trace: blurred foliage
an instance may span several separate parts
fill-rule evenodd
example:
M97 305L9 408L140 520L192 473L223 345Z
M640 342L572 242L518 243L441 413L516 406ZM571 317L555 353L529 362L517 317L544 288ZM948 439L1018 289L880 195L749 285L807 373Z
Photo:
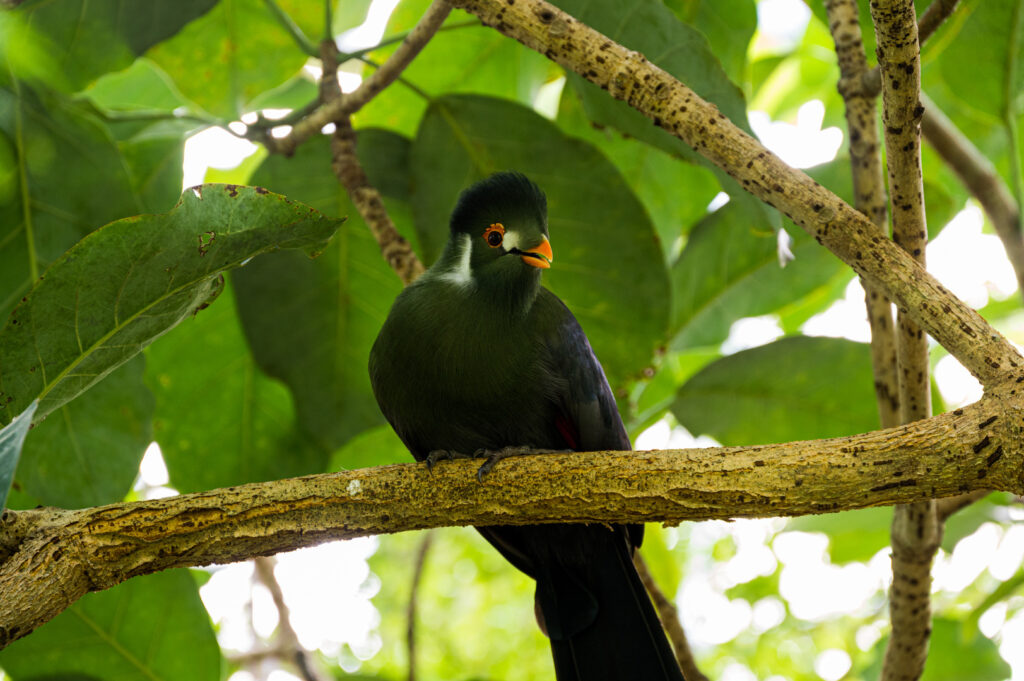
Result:
M597 88L457 10L398 81L354 116L361 159L399 229L429 264L445 237L448 214L461 187L493 171L514 167L534 177L548 193L555 264L544 279L578 315L615 389L632 436L660 421L731 445L815 438L871 430L877 424L867 347L847 340L804 336L801 325L842 298L852 274L794 224L755 200L690 149ZM195 277L196 297L187 313L131 334L131 349L112 359L87 347L69 350L107 377L63 387L66 399L22 441L36 395L25 393L0 419L0 489L10 507L94 505L129 498L141 455L152 438L161 445L173 488L187 491L407 460L407 454L377 412L365 371L367 352L399 286L331 170L328 137L316 137L287 158L256 152L234 169L209 169L207 181L261 185L345 222L314 261L293 250L248 257L274 247L270 239ZM311 43L352 30L365 19L369 2L279 0L290 26L259 0L157 0L131 13L112 0L26 0L0 12L0 320L0 380L31 370L14 319L38 308L33 338L47 347L69 315L111 296L112 262L134 268L141 255L121 240L148 225L166 225L153 245L172 246L179 223L164 215L113 223L130 215L169 213L181 194L184 141L199 130L236 121L264 109L300 109L316 99L316 84L296 31ZM759 678L814 679L822 651L843 651L850 661L844 679L877 679L888 630L885 579L891 509L879 508L794 519L649 527L643 553L657 580L678 602L702 669L714 679L740 663ZM846 127L833 47L822 2L810 2L806 28L790 42L759 32L755 0L559 0L557 4L674 73L746 129L751 109L790 123L807 100L824 102L824 126ZM15 681L36 679L220 679L230 670L187 572L141 577L85 599L0 655L0 667ZM415 602L419 679L551 679L550 651L533 620L532 587L472 530L435 530ZM923 89L990 160L1019 200L1022 190L1024 1L966 0L921 50ZM937 586L928 681L1004 679L1010 674L996 647L1005 637L981 620L994 607L1005 607L1004 621L1024 617L1023 573L981 567L966 587ZM421 533L382 537L369 565L383 586L376 596L381 650L361 657L348 648L317 655L336 679L405 679L409 596ZM1020 509L1009 495L993 494L949 520L938 561L942 571L971 553L971 539L994 531L1007 552ZM954 174L925 146L922 167L930 237L936 237L969 198ZM401 0L387 22L383 43L341 66L347 73L367 73L390 56L430 2ZM737 320L765 316L787 337L731 354L722 352ZM848 149L807 172L847 201L852 195ZM989 303L981 313L1019 343L1024 337L1019 297ZM74 271L74 299L47 299L42 284ZM201 233L180 237L196 261L215 245ZM144 272L127 298L153 296L159 275ZM876 61L869 12L862 2L861 21L869 62ZM780 226L792 239L793 262L779 266ZM88 264L61 255L93 233L78 253L100 253ZM810 607L841 595L842 612ZM223 280L208 275L244 263Z

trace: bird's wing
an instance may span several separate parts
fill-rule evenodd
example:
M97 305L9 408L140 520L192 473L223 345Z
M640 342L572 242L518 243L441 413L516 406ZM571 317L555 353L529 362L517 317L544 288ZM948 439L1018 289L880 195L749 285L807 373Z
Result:
M569 448L579 451L608 450L627 450L632 447L617 409L614 397L603 370L580 324L560 299L546 289L542 289L535 304L538 308L540 326L545 330L543 342L546 358L547 369L551 374L554 397L561 406L566 422L557 424L566 437Z

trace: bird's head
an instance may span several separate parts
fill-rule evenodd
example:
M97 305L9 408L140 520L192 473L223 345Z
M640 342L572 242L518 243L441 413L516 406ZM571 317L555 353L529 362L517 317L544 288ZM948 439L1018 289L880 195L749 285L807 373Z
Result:
M451 235L445 264L450 278L467 283L510 282L524 278L537 281L541 270L550 267L553 256L547 233L546 197L540 188L522 174L514 172L502 172L493 175L467 188L459 198L450 220Z

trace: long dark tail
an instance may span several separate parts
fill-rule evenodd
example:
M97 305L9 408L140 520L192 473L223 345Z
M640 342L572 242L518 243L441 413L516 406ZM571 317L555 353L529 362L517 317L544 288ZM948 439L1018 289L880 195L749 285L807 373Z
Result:
M651 601L632 562L626 528L601 525L547 525L516 528L478 528L510 560L537 580L536 604L543 627L550 638L557 681L685 681Z

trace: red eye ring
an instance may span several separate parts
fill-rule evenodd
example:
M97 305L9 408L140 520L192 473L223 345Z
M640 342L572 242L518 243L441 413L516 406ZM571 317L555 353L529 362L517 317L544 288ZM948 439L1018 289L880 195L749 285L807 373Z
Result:
M496 248L502 245L505 230L504 226L500 223L493 223L484 232L483 237L487 243L492 248Z

